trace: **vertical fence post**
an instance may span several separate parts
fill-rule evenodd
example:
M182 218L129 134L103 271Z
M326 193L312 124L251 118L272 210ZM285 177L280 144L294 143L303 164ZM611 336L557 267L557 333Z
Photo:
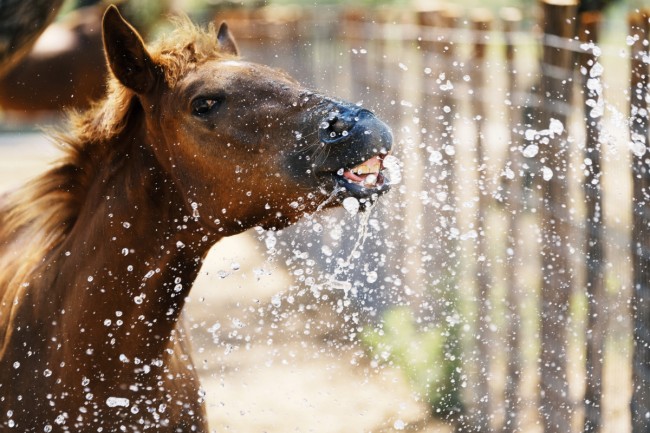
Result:
M599 28L602 17L600 12L585 12L579 15L579 41L592 46L580 55L579 63L582 82L583 106L586 131L584 157L587 162L587 172L583 185L587 220L585 226L586 264L586 291L588 306L586 333L586 387L583 401L585 412L583 427L584 432L599 432L602 426L601 415L602 384L605 334L607 326L604 262L604 234L603 203L601 183L601 146L600 137L602 109L602 99L601 68L595 46L599 38Z
M455 168L456 164L456 150L454 132L454 119L458 112L454 91L455 69L454 62L456 58L454 42L450 36L458 26L460 11L448 6L444 8L435 7L419 12L418 21L421 27L422 40L421 45L423 62L422 99L421 103L422 111L420 115L424 145L422 155L426 172L422 179L422 190L428 193L428 204L436 218L426 218L423 229L427 237L422 253L433 264L427 267L427 279L436 289L436 295L440 295L441 302L448 301L458 271L458 245L449 234L456 228Z
M421 51L422 67L421 97L419 114L423 144L420 155L424 169L420 182L420 190L423 194L422 233L420 244L428 300L422 306L431 310L424 315L442 329L445 341L444 345L445 357L445 369L451 376L449 380L450 388L445 389L446 412L440 411L441 417L451 422L457 422L463 414L460 385L462 372L456 366L461 365L460 325L456 322L444 319L458 317L458 296L457 291L459 263L459 244L452 234L456 228L455 169L454 121L457 111L452 82L453 63L455 59L453 33L460 15L459 11L447 5L425 3L417 12L417 21L420 27L419 47Z
M439 41L443 38L438 35L442 9L436 8L416 11L420 32L419 47L421 51L422 67L420 110L419 114L422 142L419 150L423 168L418 187L423 194L421 222L422 241L420 243L423 259L423 269L426 265L424 278L428 293L433 294L434 301L428 306L432 309L431 320L439 320L445 313L447 303L451 301L444 289L448 282L450 267L448 260L448 243L445 231L446 224L442 220L444 202L440 202L448 191L447 184L441 185L440 180L445 177L444 173L450 162L442 150L445 140L444 134L446 127L442 119L444 112L443 92L435 82L444 75L443 46L448 45Z
M490 194L486 180L487 174L485 140L486 110L485 101L487 97L485 71L486 67L487 33L490 30L493 18L489 10L477 9L470 14L471 28L474 34L474 42L470 64L470 74L473 93L472 110L476 133L476 162L478 170L477 186L478 204L475 226L478 234L475 245L477 317L475 342L477 346L477 371L475 393L476 402L474 420L476 430L484 432L491 431L492 407L489 379L493 362L493 357L490 333L490 298L492 287L489 255L487 246L486 231Z
M374 15L375 21L371 38L378 41L376 62L374 71L377 83L381 86L381 92L378 97L384 107L383 116L389 124L399 126L397 123L400 118L400 89L398 77L400 73L399 63L405 53L405 46L398 26L403 18L403 10L387 6L376 10Z
M632 150L633 206L632 240L633 288L632 308L634 331L633 371L632 375L633 391L631 402L632 433L650 433L650 210L650 201L647 196L650 192L650 168L648 164L649 144L648 86L650 82L648 64L643 61L648 52L648 37L649 33L648 14L638 12L631 14L629 22L629 35L634 42L631 48L630 138Z
M374 15L375 21L370 38L377 41L374 70L376 86L375 93L377 109L388 124L392 126L398 145L393 153L402 161L402 183L391 192L391 201L387 203L379 210L377 218L386 229L383 233L384 243L391 246L386 258L386 268L388 268L388 285L392 290L405 291L414 295L423 293L418 284L417 266L419 259L419 247L416 241L418 235L417 224L411 224L413 214L411 205L410 186L418 181L412 175L418 171L419 160L407 157L414 149L410 148L414 143L407 130L403 129L404 109L401 104L404 77L408 77L403 69L403 62L408 63L406 49L411 42L405 36L401 25L406 17L402 8L387 6L376 9Z
M416 17L420 30L419 47L421 51L421 56L424 76L423 76L421 90L421 111L419 115L425 142L438 140L441 135L439 123L436 121L442 110L437 97L439 93L435 88L435 80L442 72L441 50L439 48L440 44L436 43L435 31L438 27L440 20L441 9L436 7L432 8L427 5L427 8L416 11ZM428 158L426 151L423 157Z
M509 197L507 208L507 222L506 285L507 295L506 328L506 374L504 390L504 412L503 433L512 433L520 430L521 404L521 379L523 364L521 349L521 298L522 294L516 277L521 253L518 242L520 226L519 221L522 209L521 202L521 178L518 167L521 156L517 139L514 132L520 121L521 112L519 99L517 94L518 88L515 58L515 37L513 33L519 29L522 17L520 10L515 8L503 8L500 13L505 43L505 68L507 76L507 98L510 102L507 113L508 117L509 145L507 150L508 156L507 160L512 161L514 166L513 177L507 177L508 181Z
M363 100L367 105L368 93L368 82L369 58L372 54L365 44L368 43L368 39L364 36L368 19L366 10L354 7L345 7L342 12L343 30L344 39L346 43L346 47L349 51L350 72L354 71L351 75L351 92L355 100Z
M540 211L542 236L541 245L542 260L541 303L540 309L541 313L540 395L542 422L545 433L565 433L571 431L572 403L569 398L567 378L567 337L566 320L569 313L569 303L573 282L573 270L570 262L571 236L568 190L569 152L566 136L566 119L571 96L573 51L562 45L570 42L575 32L576 0L544 0L542 4L544 41L543 41L541 86L542 104L540 116L541 128L546 134L538 134L539 160L542 166L541 173L536 173L536 177L541 179L542 202Z

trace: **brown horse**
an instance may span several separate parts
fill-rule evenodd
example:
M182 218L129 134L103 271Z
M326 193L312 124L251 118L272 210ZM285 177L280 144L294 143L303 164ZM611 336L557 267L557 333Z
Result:
M27 53L38 37L54 19L63 4L63 0L0 0L0 77L7 71Z
M239 59L235 43L226 25L204 32L183 19L173 34L149 48L113 6L108 8L103 20L104 47L112 75L107 98L86 113L73 116L68 132L57 135L67 154L61 163L25 187L2 198L0 214L0 425L24 432L62 431L79 432L207 432L202 395L179 321L180 312L209 247L221 239L258 225L268 229L284 227L304 215L352 196L367 204L389 188L383 177L382 157L391 150L391 130L368 111L306 90L284 73Z
M98 99L104 94L106 80L107 68L102 51L101 24L103 9L99 6L92 6L79 9L67 15L65 21L53 24L46 29L28 54L0 79L0 107L14 116L27 116L32 117L36 114L50 114L70 108L88 108L91 101Z

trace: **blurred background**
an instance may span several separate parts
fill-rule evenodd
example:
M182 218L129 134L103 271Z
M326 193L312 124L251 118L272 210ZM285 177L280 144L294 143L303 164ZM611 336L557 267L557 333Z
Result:
M214 248L189 299L186 316L207 397L211 428L215 431L250 432L452 432L650 432L650 235L648 133L650 12L641 1L508 0L476 1L308 1L126 0L118 3L121 11L149 41L170 30L168 16L183 12L199 23L228 21L244 59L284 69L306 85L371 108L392 127L402 174L392 191L368 212L336 210L311 217L281 232L254 230L221 242ZM41 172L58 155L40 128L62 122L66 109L82 109L104 93L105 68L99 22L108 2L32 0L26 13L15 0L4 0L0 9L0 188L6 190ZM15 27L32 19L39 25ZM18 12L34 17L16 20Z

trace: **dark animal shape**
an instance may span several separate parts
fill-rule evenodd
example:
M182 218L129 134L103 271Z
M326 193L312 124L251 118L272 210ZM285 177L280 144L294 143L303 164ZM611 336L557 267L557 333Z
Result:
M91 102L102 96L105 90L107 67L102 51L101 20L103 10L97 5L80 9L69 14L64 22L52 24L38 39L31 52L27 55L0 79L0 107L14 115L31 117L39 113L52 113L71 108L88 108Z
M38 37L56 16L64 0L0 0L0 77L26 54Z

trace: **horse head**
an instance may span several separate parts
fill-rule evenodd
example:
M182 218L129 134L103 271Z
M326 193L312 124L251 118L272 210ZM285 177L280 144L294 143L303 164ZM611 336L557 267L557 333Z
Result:
M207 229L233 234L254 226L281 228L318 209L335 205L347 197L356 197L364 207L390 188L383 160L391 152L392 136L390 129L371 112L354 104L339 101L309 90L281 71L241 59L234 39L225 22L213 33L214 41L204 41L194 38L182 47L148 50L136 30L123 19L115 7L109 7L103 19L104 43L109 66L118 81L134 94L141 106L146 120L147 136L159 162L168 171L184 198L185 203Z

